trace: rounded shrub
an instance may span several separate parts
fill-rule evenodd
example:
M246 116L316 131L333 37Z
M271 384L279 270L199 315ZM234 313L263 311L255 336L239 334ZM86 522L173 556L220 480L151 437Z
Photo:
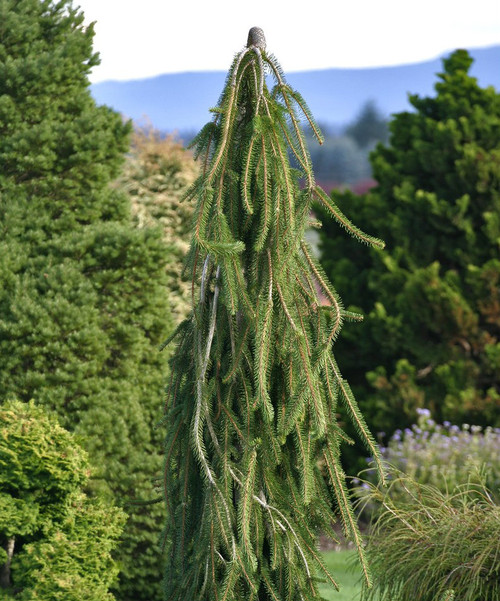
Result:
M46 601L107 601L114 598L108 591L119 571L112 555L122 531L126 516L121 509L102 499L89 497L85 490L91 475L86 453L76 442L74 436L60 426L56 418L32 402L7 401L0 409L0 570L0 583L4 597L24 601L42 599Z

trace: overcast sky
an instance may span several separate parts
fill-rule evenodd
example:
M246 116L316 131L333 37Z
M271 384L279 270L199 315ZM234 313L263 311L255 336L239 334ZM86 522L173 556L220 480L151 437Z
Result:
M165 73L228 69L235 53L245 46L249 27L256 26L262 27L266 35L268 51L274 54L286 72L335 67L366 67L402 64L431 59L457 48L475 48L500 44L500 0L419 0L413 3L402 0L305 0L251 0L244 3L248 8L242 9L238 0L108 0L74 0L74 5L82 8L88 21L96 21L94 48L101 54L101 65L95 69L90 79L94 82L110 79L138 79Z

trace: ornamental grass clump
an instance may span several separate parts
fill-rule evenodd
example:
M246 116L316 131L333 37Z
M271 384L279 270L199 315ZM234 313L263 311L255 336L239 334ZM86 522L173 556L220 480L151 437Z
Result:
M364 588L361 601L452 601L498 601L500 597L500 508L481 479L476 483L469 482L456 487L453 492L443 492L431 484L421 484L400 473L385 492L371 484L370 489L371 502L381 507L368 539L367 554L374 579L373 589ZM392 494L391 488L397 488L397 495Z
M235 57L212 122L203 128L193 143L202 171L187 196L196 200L192 241L185 268L192 281L192 311L172 336L177 345L171 361L172 374L164 420L166 426L164 492L167 510L165 538L169 553L164 588L166 600L269 601L320 599L317 583L322 578L337 586L316 548L320 531L334 535L332 525L339 517L346 535L356 543L367 583L369 578L359 531L350 501L340 460L341 443L350 442L337 421L338 402L344 406L361 439L382 470L378 448L330 349L345 319L360 319L345 310L304 239L313 201L320 201L347 232L364 242L381 247L383 243L354 227L316 184L302 129L304 120L321 141L320 133L301 95L288 85L276 59L266 51L262 30L253 27L246 47ZM274 89L268 89L267 80L274 79Z

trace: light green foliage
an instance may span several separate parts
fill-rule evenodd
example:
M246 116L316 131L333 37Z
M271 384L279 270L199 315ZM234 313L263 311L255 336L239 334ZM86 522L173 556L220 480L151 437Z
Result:
M32 402L9 401L0 407L0 542L3 552L0 558L0 570L3 585L8 585L3 594L22 600L42 599L46 601L103 601L115 598L107 591L117 576L118 568L111 555L117 545L126 517L122 511L108 502L89 497L83 492L89 481L90 471L85 451L76 443L73 436L59 425L56 419Z
M194 203L183 199L187 189L194 181L198 175L198 166L193 159L192 154L172 137L163 137L153 129L135 130L133 137L131 150L127 157L123 171L117 182L118 186L127 192L132 202L132 212L141 227L161 226L164 240L169 247L167 267L168 281L168 302L174 318L178 323L186 317L190 309L190 283L182 279L181 273L183 260L189 248Z
M301 96L288 86L275 58L251 42L234 60L212 122L204 127L193 143L201 164L201 173L187 196L197 200L191 248L185 268L193 275L193 310L173 335L177 345L171 361L172 375L164 422L166 428L164 489L167 508L166 539L169 557L165 580L166 599L182 601L188 599L253 600L318 599L317 576L336 586L317 549L317 535L323 530L333 535L331 523L340 518L346 535L356 542L366 579L368 575L358 526L349 501L339 450L345 437L336 418L338 403L345 407L359 436L376 459L380 454L330 349L345 319L356 317L347 313L303 239L313 198L318 198L348 232L365 242L381 246L381 242L363 233L344 217L315 183L299 115L303 115L319 137L319 132ZM265 77L269 70L276 86L269 91ZM330 305L322 307L317 288L329 299ZM287 154L291 152L298 169L291 169Z
M0 1L0 165L0 398L35 402L57 412L62 426L77 433L96 468L91 483L93 490L125 504L132 499L151 499L155 494L151 482L161 469L160 436L153 429L161 414L165 360L158 351L159 343L174 329L165 294L167 251L159 229L138 228L131 214L130 199L112 187L129 146L130 125L107 107L97 107L88 90L88 72L98 59L92 52L93 28L83 26L83 15L67 1L5 0ZM119 583L120 597L156 601L161 598L158 538L162 508L133 506L118 553L122 570Z
M343 371L350 380L373 427L389 434L412 423L418 407L428 407L437 421L465 422L483 425L499 425L500 389L500 301L499 219L500 209L500 94L491 87L482 89L468 73L472 60L466 51L460 50L448 56L435 87L435 97L409 97L415 111L396 114L390 124L390 137L388 146L378 146L371 156L377 186L362 197L349 192L332 194L342 209L355 216L360 227L373 227L387 242L387 252L381 253L374 249L362 254L351 242L336 235L334 222L318 209L324 226L321 239L322 265L352 310L358 308L366 314L365 323L343 332L338 342Z
M375 487L371 490L372 501L382 507L370 537L367 552L374 579L374 587L370 590L364 589L362 600L393 601L438 601L455 598L464 601L496 601L500 595L500 508L492 499L484 484L465 484L451 492L443 492L432 485L418 484L407 476L401 476L391 484L400 491L405 491L404 497L398 492L396 501L390 489L384 492Z

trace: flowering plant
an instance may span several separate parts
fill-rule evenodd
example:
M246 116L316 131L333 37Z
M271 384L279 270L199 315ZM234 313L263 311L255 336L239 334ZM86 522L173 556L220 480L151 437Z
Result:
M431 417L428 409L418 409L418 421L411 428L396 431L390 440L387 447L381 450L386 463L394 466L420 483L432 484L441 490L451 490L458 485L463 484L479 472L485 473L487 486L494 492L499 492L500 484L500 428L488 427L484 429L479 426L464 424L460 427L445 421L442 425L436 423Z
M399 473L403 473L420 484L432 485L444 493L451 493L459 486L469 483L484 482L493 497L498 501L500 497L500 428L486 427L464 424L460 426L446 422L439 424L432 420L429 409L418 409L417 423L403 430L397 430L390 439L386 447L381 447L382 456L389 473L389 479ZM358 498L365 499L370 483L375 481L374 471L370 468L360 475L364 480L357 478L353 480L355 493ZM391 487L392 495L397 495L397 487Z

